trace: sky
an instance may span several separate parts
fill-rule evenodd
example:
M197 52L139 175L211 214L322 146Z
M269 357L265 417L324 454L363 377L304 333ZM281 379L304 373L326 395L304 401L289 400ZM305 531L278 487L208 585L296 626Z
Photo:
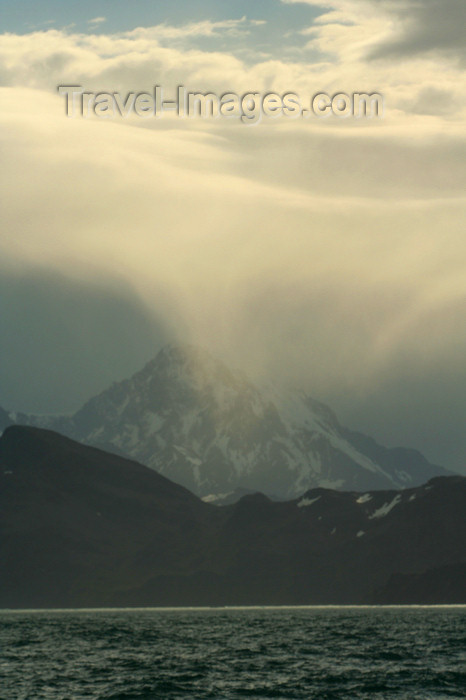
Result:
M465 181L466 51L462 34L466 16L464 0L292 0L163 2L104 0L90 2L0 0L0 144L2 159L0 217L0 405L5 409L45 413L70 412L113 382L135 373L166 342L194 342L208 348L260 381L271 379L302 388L334 409L343 424L371 435L384 444L418 447L431 461L466 473L466 306ZM265 120L253 127L235 120L125 119L67 119L57 85L81 85L92 91L151 91L156 83L173 95L177 85L210 92L293 92L305 97L320 92L379 92L386 99L383 119Z

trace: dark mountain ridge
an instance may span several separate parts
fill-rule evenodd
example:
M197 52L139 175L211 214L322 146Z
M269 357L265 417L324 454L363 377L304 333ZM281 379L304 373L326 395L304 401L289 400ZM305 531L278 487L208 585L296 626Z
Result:
M443 586L441 570L451 579L453 567L460 573L466 559L466 477L439 477L416 489L355 493L316 488L289 502L274 502L261 494L246 495L237 504L221 507L211 505L147 467L78 443L55 433L35 428L14 426L7 429L0 439L0 606L4 608L196 605L366 603L403 598L404 585L410 602L466 603L465 580ZM409 584L400 584L400 576L409 577Z

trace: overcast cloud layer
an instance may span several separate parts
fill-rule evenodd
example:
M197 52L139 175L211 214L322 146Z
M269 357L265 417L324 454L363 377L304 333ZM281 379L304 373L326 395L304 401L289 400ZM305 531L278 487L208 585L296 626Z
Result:
M384 443L417 446L436 462L461 470L465 462L466 251L464 242L465 188L465 112L464 47L457 32L465 10L460 0L321 0L314 24L289 30L296 35L296 50L284 60L262 54L253 41L261 23L243 18L144 27L117 34L80 34L58 29L0 37L0 135L3 163L0 271L4 279L1 303L2 363L0 371L0 407L49 412L77 409L87 391L89 396L115 379L134 372L167 339L199 342L260 378L274 377L303 387L335 408L345 423L373 434ZM250 128L236 123L164 120L73 120L65 118L63 99L56 94L57 84L80 84L91 90L151 90L156 82L173 91L178 84L211 91L293 91L304 96L320 91L379 91L386 97L387 111L384 121L279 121ZM234 50L234 36L249 37L248 52ZM212 35L218 40L214 51L204 43ZM108 322L108 334L95 332Z

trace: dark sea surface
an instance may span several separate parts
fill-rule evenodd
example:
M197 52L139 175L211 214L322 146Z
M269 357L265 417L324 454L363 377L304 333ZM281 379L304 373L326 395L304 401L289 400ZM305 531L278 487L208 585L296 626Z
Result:
M466 698L466 611L464 607L426 608L280 608L75 611L0 612L0 700L164 700L210 698L220 699L243 698L357 699L384 700L394 698L421 700L448 698Z

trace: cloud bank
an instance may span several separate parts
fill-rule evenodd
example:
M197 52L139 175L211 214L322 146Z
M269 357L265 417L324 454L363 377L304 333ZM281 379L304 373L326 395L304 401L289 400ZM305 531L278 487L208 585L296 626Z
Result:
M466 390L464 304L466 299L464 228L464 83L461 79L462 45L442 43L440 30L428 41L440 3L319 1L328 11L303 31L310 41L291 61L243 58L231 52L183 47L185 37L248 31L248 20L139 28L131 32L94 36L51 30L23 36L5 35L0 39L2 194L1 270L7 278L32 279L38 273L87 286L98 299L96 285L116 298L116 279L142 319L153 319L153 334L141 320L137 352L115 362L119 373L138 370L137 360L168 337L202 343L261 379L278 376L332 402L347 423L374 432L383 442L417 444L433 459L460 469L465 447L461 429L461 402ZM81 84L90 90L147 90L156 83L174 90L178 84L209 91L294 91L309 95L320 90L377 90L385 95L388 108L384 122L276 122L250 128L236 123L126 120L68 120L55 87L60 84ZM4 355L3 373L9 377L8 399L14 403L11 377L20 378L12 341ZM19 388L16 409L38 408L39 397ZM64 410L59 389L53 406L53 391L44 400L43 411ZM49 345L44 338L34 366L50 363ZM89 371L88 387L103 388L109 379ZM28 309L47 318L49 303L33 307L31 300ZM78 368L84 378L92 356ZM75 354L69 354L70 370L77 367ZM93 323L89 323L83 337L91 338ZM137 337L137 323L127 333ZM15 332L11 318L5 331ZM414 41L414 30L425 38Z

